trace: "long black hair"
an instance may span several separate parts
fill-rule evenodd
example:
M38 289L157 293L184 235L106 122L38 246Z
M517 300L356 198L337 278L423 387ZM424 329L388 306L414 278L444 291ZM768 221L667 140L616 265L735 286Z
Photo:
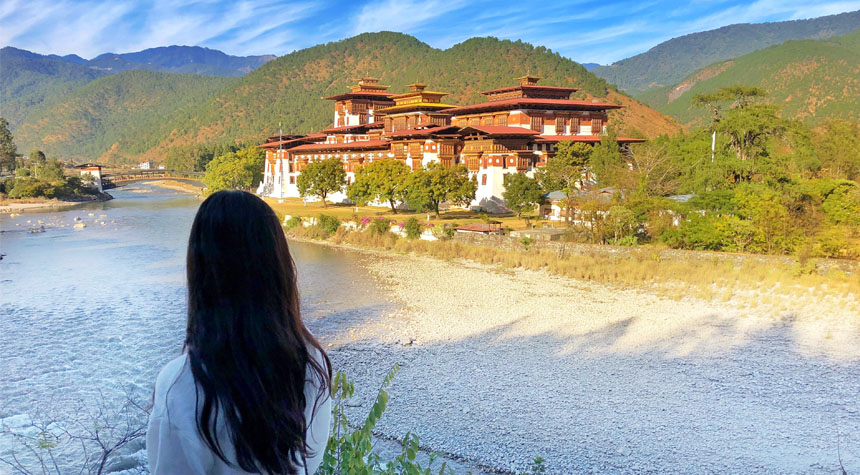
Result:
M240 468L248 472L295 473L303 459L311 455L306 439L308 423L304 416L306 375L310 375L319 392L314 402L313 414L330 391L332 368L326 353L304 325L301 318L295 266L277 216L263 200L249 193L240 191L221 191L211 195L200 206L191 229L187 255L188 307L186 346L192 372L204 398L197 415L197 428L206 444L221 460L230 465L219 442L218 418L222 416Z

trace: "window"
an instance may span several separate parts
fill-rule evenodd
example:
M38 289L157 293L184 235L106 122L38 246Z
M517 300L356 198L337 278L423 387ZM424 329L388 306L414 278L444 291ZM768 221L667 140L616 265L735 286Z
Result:
M574 134L579 134L580 124L580 118L578 117L572 117L570 120L571 133Z
M479 126L480 124L480 120L478 117L474 117L470 119L469 124L471 126Z
M492 126L493 124L493 117L491 116L484 116L481 120L481 125L486 126Z
M603 123L602 119L598 118L593 118L591 124L591 131L592 135L597 135L601 133L602 131L602 127Z
M481 184L484 185L488 184L487 183L487 175L485 174L482 175L482 180Z
M565 131L565 120L567 120L563 117L556 117L556 124L555 130L557 135L563 135Z
M295 184L295 176L290 176L289 179L289 183L291 184Z
M531 129L535 131L540 132L542 133L544 124L544 118L541 116L532 116L531 119Z
M496 125L501 126L507 126L507 114L503 115L496 116Z

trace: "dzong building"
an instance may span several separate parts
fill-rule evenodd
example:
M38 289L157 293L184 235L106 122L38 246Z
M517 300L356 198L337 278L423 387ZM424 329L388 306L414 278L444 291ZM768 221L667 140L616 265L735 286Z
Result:
M335 158L341 161L350 184L361 166L376 160L396 159L417 170L433 161L447 166L464 164L479 186L472 207L493 211L504 211L504 176L511 173L524 173L530 176L550 158L561 140L597 144L606 130L609 110L621 108L621 105L569 99L575 88L538 85L539 77L528 75L517 79L517 84L484 92L485 102L459 107L445 102L446 93L427 89L427 85L419 83L409 85L409 92L392 93L375 78L362 78L349 92L325 98L334 102L332 126L313 134L272 136L259 146L266 151L264 178L258 190L259 194L275 198L300 197L296 182L304 167L314 161ZM337 193L327 198L335 202L347 201L346 193ZM644 140L619 137L618 141L621 146Z

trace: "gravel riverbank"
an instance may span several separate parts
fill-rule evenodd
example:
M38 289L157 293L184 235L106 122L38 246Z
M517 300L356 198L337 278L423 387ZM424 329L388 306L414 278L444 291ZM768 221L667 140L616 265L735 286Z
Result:
M711 472L834 473L842 463L849 473L860 471L860 319L833 306L820 307L817 313L776 311L773 306L663 298L645 291L620 289L528 271L504 271L469 263L446 262L430 258L366 252L365 264L397 310L349 325L323 317L310 325L329 348L335 367L354 379L362 406L355 408L355 419L364 416L383 376L395 362L402 367L391 389L391 401L377 428L386 436L401 437L409 431L417 433L426 449L442 451L488 471L518 472L527 470L535 455L544 458L550 473L593 472Z

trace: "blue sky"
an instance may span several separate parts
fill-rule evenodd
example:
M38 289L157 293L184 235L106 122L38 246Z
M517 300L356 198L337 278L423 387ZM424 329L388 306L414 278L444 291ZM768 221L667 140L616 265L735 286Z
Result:
M505 39L518 39L547 47L579 62L610 63L642 52L673 37L736 23L792 20L860 10L860 0L692 0L684 3L668 0L543 1L383 0L346 1L342 0L278 2L263 0L232 1L206 0L139 0L135 1L63 0L3 0L0 4L0 46L10 45L44 54L77 54L88 59L105 52L121 53L174 44L208 46L235 55L280 54L370 31L390 30L408 33L435 47L443 49L474 36L493 36Z

